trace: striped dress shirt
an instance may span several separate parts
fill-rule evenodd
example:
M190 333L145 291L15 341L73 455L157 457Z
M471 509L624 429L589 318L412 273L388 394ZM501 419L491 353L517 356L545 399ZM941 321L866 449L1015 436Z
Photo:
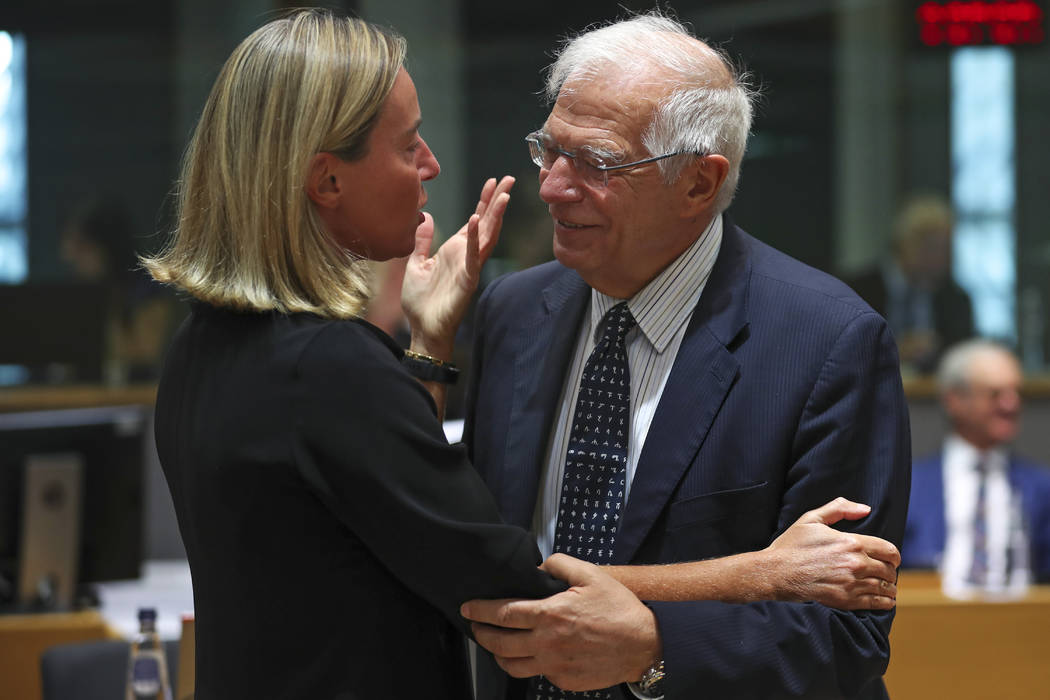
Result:
M625 505L630 497L631 486L645 439L690 319L711 272L722 241L722 216L716 216L701 236L671 264L628 301L628 307L638 324L626 337L630 384L630 435L627 455ZM583 369L599 335L599 323L608 309L621 301L592 289L589 314L585 315L562 391L556 419L553 424L532 527L540 550L545 558L552 553L567 447Z

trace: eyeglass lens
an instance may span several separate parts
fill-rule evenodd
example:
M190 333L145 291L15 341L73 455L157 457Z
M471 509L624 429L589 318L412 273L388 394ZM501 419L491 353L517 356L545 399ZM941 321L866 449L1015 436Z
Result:
M541 135L530 135L526 140L529 146L531 158L535 164L542 168L551 169L559 157L564 156L569 160L580 177L591 184L603 186L607 183L607 172L589 160L585 154L567 152L556 145L544 141Z

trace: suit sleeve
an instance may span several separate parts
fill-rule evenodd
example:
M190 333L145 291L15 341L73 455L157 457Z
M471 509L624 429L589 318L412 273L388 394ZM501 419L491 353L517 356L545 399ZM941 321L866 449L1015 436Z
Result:
M485 333L488 327L488 316L492 298L501 284L508 277L504 276L491 282L483 291L475 307L470 371L468 375L468 383L465 400L465 409L463 443L467 448L470 459L477 467L476 442L475 438L477 417L476 412L480 380L483 374L484 352L486 345Z
M467 629L457 609L464 601L475 598L542 597L564 590L565 586L536 568L541 558L529 533L502 522L489 492L468 461L462 445L449 445L437 420L432 399L417 381L404 372L391 352L352 324L333 325L304 355L299 368L302 393L295 429L298 436L293 457L305 480L327 507L402 583L443 612L456 626Z
M815 603L766 602L742 605L707 602L651 603L662 635L666 669L666 697L670 699L700 697L825 698L885 696L880 681L889 661L889 635L893 612L835 610ZM872 506L872 514L851 529L889 539L899 546L903 533L909 489L910 440L907 410L902 392L895 345L882 317L866 312L845 326L825 359L798 424L787 472L777 531L782 531L804 512L841 494L854 495Z

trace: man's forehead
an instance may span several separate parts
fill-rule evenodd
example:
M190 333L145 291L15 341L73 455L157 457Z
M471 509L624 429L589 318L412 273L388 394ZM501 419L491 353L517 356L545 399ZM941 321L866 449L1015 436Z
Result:
M591 138L606 138L636 142L649 122L656 102L649 94L635 86L602 77L595 80L578 80L566 84L559 96L544 126L549 133L586 131Z
M976 356L971 362L968 373L968 380L971 386L982 387L990 387L1020 384L1021 380L1021 373L1020 366L1016 359L1010 354L996 350L989 350Z

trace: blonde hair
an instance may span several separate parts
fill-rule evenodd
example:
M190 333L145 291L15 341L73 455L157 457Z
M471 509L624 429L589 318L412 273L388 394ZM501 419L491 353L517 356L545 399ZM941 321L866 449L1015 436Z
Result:
M896 218L893 234L893 244L898 251L918 245L932 233L951 232L954 222L952 208L947 200L937 195L920 195L908 201Z
M177 221L168 246L158 255L142 261L153 277L209 304L245 310L313 313L333 319L360 315L369 297L369 264L340 247L330 238L305 191L308 163L318 152L330 152L347 161L365 156L369 136L405 59L405 39L359 19L338 17L325 10L305 10L267 24L252 33L235 50L221 70L185 154L176 192Z

